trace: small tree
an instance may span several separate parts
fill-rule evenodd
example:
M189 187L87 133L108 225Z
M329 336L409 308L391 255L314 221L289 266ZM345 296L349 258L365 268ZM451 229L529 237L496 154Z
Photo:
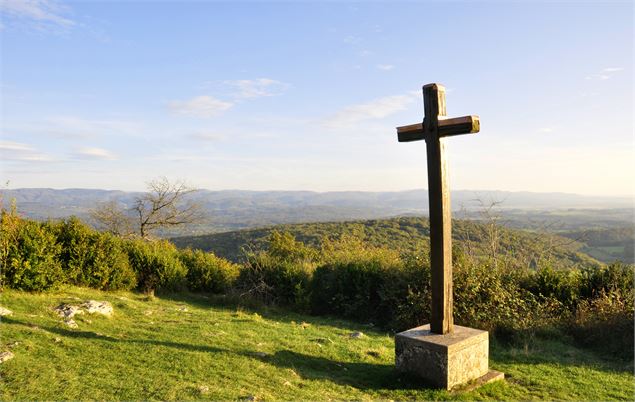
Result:
M91 212L91 216L105 229L115 234L124 235L136 233L143 238L147 238L158 228L184 225L195 222L200 216L198 204L186 199L187 195L197 190L189 186L182 180L170 182L166 177L151 180L147 185L149 191L136 198L132 207L127 210L116 201L106 202Z

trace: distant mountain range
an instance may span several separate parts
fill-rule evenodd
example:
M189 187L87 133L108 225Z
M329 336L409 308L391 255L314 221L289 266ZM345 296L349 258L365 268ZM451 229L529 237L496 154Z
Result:
M417 190L393 192L368 192L254 191L232 190L217 191L199 190L189 196L199 203L208 219L189 228L185 234L199 234L290 223L351 220L356 219L372 219L402 215L426 215L428 208L427 190ZM629 197L586 196L573 194L494 191L472 191L461 190L451 192L453 210L462 210L468 214L481 210L495 201L500 203L497 207L502 210L551 210L600 208L605 209L620 208L633 209L633 199ZM129 208L140 193L109 190L25 188L1 191L6 204L8 200L15 199L20 213L35 219L62 218L74 215L90 222L89 211L100 203L115 200Z

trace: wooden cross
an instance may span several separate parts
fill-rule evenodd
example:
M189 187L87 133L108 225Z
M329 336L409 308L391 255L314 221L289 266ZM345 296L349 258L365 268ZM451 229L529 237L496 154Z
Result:
M434 83L423 86L424 109L425 115L422 123L405 126L397 128L399 142L426 140L429 200L431 279L431 333L444 334L453 333L452 258L451 231L451 209L447 162L445 150L445 137L478 132L480 128L479 116L467 116L455 118L446 118L445 87Z

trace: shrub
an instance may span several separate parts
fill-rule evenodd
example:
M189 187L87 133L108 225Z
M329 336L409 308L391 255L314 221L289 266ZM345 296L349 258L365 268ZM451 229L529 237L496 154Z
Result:
M91 251L89 260L84 273L84 282L82 285L106 290L131 289L136 286L137 280L135 273L130 265L127 252L121 239L109 233L95 233L90 237Z
M6 244L4 267L0 267L3 275L3 282L10 287L17 289L31 291L43 291L62 283L64 279L62 268L59 258L60 252L60 245L56 242L56 238L47 225L28 220L21 220L17 222L12 222L14 233L13 242ZM9 223L4 214L2 218L3 236Z
M181 261L187 269L187 277L188 289L196 291L206 291L214 293L223 293L231 288L239 273L239 266L224 259L216 256L212 253L207 253L200 250L195 250L187 249L180 252L180 257Z
M522 282L522 286L534 295L542 300L550 299L554 299L563 304L563 306L569 309L573 309L580 297L580 289L582 278L580 271L575 269L565 270L555 270L549 265L542 267L526 276Z
M383 324L392 323L400 302L399 297L407 295L410 281L405 274L404 266L397 251L364 246L360 241L345 236L336 242L324 241L323 250L326 254L324 261L314 272L311 290L311 311L317 314L336 314L351 318Z
M187 270L179 258L179 253L175 246L166 241L150 241L138 239L127 242L127 251L130 264L137 277L137 288L147 293L151 293L157 290L180 290L186 287L186 278Z
M77 217L72 217L65 221L51 226L61 247L60 259L63 265L64 272L67 282L80 285L85 285L89 276L88 267L91 251L90 239L94 231L84 224Z
M626 298L616 293L601 293L595 298L580 302L574 316L568 321L566 328L578 343L584 346L589 347L620 357L625 360L631 360L635 352L635 348L633 335L634 329L633 317L635 312L632 297Z
M108 233L100 233L82 223L79 219L73 217L58 224L52 225L52 228L56 234L58 243L62 246L60 257L63 267L66 281L75 285L92 287L105 290L130 289L136 285L136 277L129 264L127 254L122 240Z
M316 251L295 240L291 234L274 231L269 238L269 245L267 251L252 252L247 254L245 263L240 272L237 283L238 287L245 295L249 295L267 303L276 303L296 306L302 309L307 307L309 298L308 288L315 265Z
M620 294L622 296L632 295L634 289L635 265L629 265L618 262L592 269L588 269L583 272L583 280L580 292L583 297L588 298L614 293Z

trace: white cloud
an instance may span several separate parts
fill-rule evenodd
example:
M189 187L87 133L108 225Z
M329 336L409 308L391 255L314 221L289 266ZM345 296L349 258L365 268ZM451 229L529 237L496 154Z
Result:
M5 151L15 151L19 152L28 151L34 151L34 148L26 144L9 141L0 141L0 150Z
M334 116L325 121L326 127L335 128L347 127L364 120L381 119L405 109L416 99L412 92L406 95L394 95L376 99L366 103L349 106L336 113Z
M37 151L35 148L27 144L10 141L0 141L0 155L2 159L9 161L24 161L28 162L45 161L53 160L50 157Z
M286 90L290 85L270 78L259 78L252 80L243 80L225 81L224 83L233 87L237 90L234 94L235 97L245 99L279 95Z
M552 127L545 127L538 129L537 132L542 133L550 133L554 131L554 128Z
M37 28L55 27L68 28L76 24L74 21L61 15L63 12L67 11L67 7L61 5L57 2L52 0L0 0L0 10L3 14L21 22L33 24Z
M229 109L233 106L233 103L220 100L210 96L198 96L186 101L173 101L169 103L169 107L174 113L181 114L192 115L200 117L214 117Z
M187 138L199 141L208 142L215 142L224 139L224 136L221 134L213 132L204 132L200 131L202 132L197 132L187 135Z
M610 73L611 72L616 72L621 71L624 69L621 67L608 67L601 70L604 72Z
M75 152L74 157L80 159L86 159L107 160L113 160L117 159L114 154L107 150L102 148L92 147L83 147L85 148L80 148Z
M380 64L376 67L380 70L385 71L389 71L395 68L395 66L390 64Z
M594 74L589 75L584 78L587 80L606 80L610 79L613 75L613 73L619 72L624 70L624 68L622 67L608 67L603 69L602 69L600 73Z

